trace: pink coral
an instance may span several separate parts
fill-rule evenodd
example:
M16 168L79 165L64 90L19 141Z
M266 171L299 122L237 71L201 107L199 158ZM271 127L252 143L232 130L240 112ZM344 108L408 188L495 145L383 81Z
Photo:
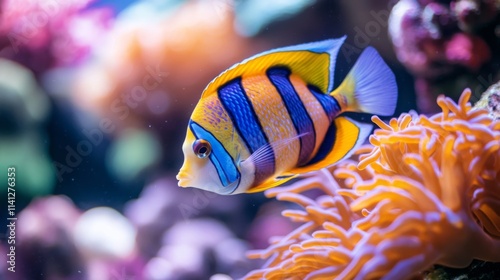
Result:
M90 48L111 24L112 16L112 11L105 8L83 11L93 0L74 0L68 1L54 0L34 1L20 0L6 0L1 2L0 27L0 56L19 62L38 73L55 66L63 66L78 62L90 52Z

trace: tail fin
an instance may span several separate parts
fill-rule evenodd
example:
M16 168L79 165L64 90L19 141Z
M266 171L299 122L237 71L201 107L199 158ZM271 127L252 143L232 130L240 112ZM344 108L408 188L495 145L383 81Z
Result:
M390 116L394 114L397 101L397 96L398 92L394 74L373 47L368 47L363 52L340 86L330 95L335 96L340 94L345 96L347 102L345 110L350 111L361 112L386 116Z

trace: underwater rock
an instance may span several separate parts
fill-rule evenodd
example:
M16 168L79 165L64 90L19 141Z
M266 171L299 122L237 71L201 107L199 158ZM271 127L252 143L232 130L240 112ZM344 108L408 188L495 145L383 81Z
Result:
M108 207L97 207L85 211L78 219L74 229L74 235L75 243L81 251L88 255L94 255L99 257L116 259L125 258L131 255L135 248L136 231L132 224L123 216L115 210Z
M139 257L136 247L136 233L137 231L130 221L117 211L108 207L95 207L84 212L77 220L73 230L73 241L85 258L88 267L86 273L89 279L124 279L128 277L140 279L144 268L145 264L140 255Z
M497 83L488 88L482 95L480 100L475 104L475 108L480 108L487 109L488 111L490 116L495 119L498 120L500 119L500 82L497 82Z

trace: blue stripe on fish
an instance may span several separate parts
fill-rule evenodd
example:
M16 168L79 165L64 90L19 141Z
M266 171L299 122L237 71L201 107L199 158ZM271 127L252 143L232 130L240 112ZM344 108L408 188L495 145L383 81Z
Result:
M252 105L241 83L241 76L228 82L218 89L218 96L223 106L233 122L234 126L252 154L261 147L269 144L269 140L265 134ZM274 174L275 168L275 156L272 150L273 156L269 158L273 160L264 167L256 165L254 184L259 184Z
M289 79L291 73L289 69L284 67L276 67L268 69L267 74L268 77L281 96L289 114L296 129L298 135L302 135L300 138L300 150L299 159L297 165L301 166L307 163L314 150L315 144L315 131L313 122L294 87Z
M213 135L198 124L194 121L190 121L189 125L190 125L191 130L197 139L203 139L207 141L211 144L212 150L210 154L209 158L214 165L217 171L219 177L223 186L226 187L230 185L235 186L230 190L226 190L231 194L238 186L241 175L236 166L234 161L228 152L218 140ZM232 184L237 181L237 184Z
M310 85L309 84L308 88L312 94L318 101L321 105L325 113L328 117L330 122L332 122L335 117L340 113L341 109L339 104L337 100L331 96L327 94L322 93L317 87Z
M322 160L329 154L333 147L335 143L336 137L337 128L335 124L336 123L331 123L330 127L329 127L321 144L316 154L307 164L313 164Z

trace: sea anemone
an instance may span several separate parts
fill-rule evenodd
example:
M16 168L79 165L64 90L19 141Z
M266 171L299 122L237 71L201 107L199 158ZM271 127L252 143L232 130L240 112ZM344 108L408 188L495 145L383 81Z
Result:
M370 279L374 278L407 279L416 276L437 264L452 267L466 267L475 259L499 262L500 256L500 123L489 117L487 110L473 109L468 102L471 94L470 90L465 90L457 105L451 99L440 96L437 102L443 112L430 117L404 114L386 124L377 117L371 119L380 127L369 139L372 146L365 146L358 151L359 163L349 160L329 170L325 169L289 186L273 189L266 192L267 196L299 204L304 210L285 210L283 215L303 224L286 236L275 238L268 249L250 252L248 257L269 259L263 267L246 275L246 279L283 279L296 277L302 279ZM320 189L325 194L313 199L303 193L312 189Z

